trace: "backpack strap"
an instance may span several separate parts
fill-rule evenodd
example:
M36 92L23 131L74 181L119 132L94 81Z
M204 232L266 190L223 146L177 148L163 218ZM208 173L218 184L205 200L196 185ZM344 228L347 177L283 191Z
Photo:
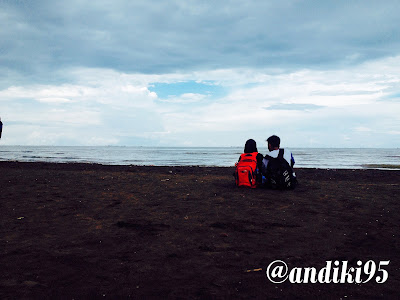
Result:
M283 147L282 149L279 149L278 159L283 159L284 151Z
M267 160L276 159L274 158L269 155L265 155L264 158L269 159Z
M283 156L284 154L284 149L282 148L283 149L279 149L279 153L277 158L282 161L283 161L288 164L288 165L292 170L293 168L293 164L286 161L286 158L285 160Z

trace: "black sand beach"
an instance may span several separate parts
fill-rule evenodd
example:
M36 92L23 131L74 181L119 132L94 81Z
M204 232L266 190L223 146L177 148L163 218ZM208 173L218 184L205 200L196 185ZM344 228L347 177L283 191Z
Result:
M400 293L400 266L398 258L400 252L399 227L400 171L296 169L300 184L295 191L280 191L260 189L241 189L234 187L233 168L104 166L100 165L0 162L0 269L0 299L45 299L130 298L211 299L215 298L282 299L289 298L356 299L397 298ZM378 284L375 277L367 283L272 283L266 276L267 265L276 260L285 261L289 267L308 267L323 268L327 261L348 261L349 266L357 267L357 261L390 262L385 268L389 276L385 283Z

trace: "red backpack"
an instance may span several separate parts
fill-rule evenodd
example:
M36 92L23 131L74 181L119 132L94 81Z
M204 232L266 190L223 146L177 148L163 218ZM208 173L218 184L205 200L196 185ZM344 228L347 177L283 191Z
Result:
M245 187L256 188L257 186L256 174L257 166L257 161L256 159L258 152L251 153L245 153L240 156L240 160L234 165L236 166L235 173L235 177L236 185L240 187Z

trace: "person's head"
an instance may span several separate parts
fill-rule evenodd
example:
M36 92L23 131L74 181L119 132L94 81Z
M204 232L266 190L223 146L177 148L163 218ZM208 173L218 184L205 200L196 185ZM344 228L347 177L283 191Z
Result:
M268 148L270 152L271 151L279 149L280 145L280 138L274 134L267 139L268 144Z
M244 153L249 153L258 152L257 148L256 143L253 139L250 139L246 141L244 149Z

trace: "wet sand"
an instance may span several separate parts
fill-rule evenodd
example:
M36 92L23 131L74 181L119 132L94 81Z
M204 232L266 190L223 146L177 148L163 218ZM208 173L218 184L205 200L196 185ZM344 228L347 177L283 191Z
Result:
M296 169L300 185L293 191L235 188L232 168L105 166L100 165L0 162L0 299L58 298L69 299L106 298L156 298L209 299L232 298L267 299L302 298L357 299L396 298L400 293L400 264L398 258L400 251L399 227L400 221L400 171ZM266 276L266 268L273 260L283 260L290 267L313 267L320 269L326 265L326 261L348 261L349 266L357 267L358 262L391 260L386 268L389 276L385 283L379 284L372 280L366 284L348 283L272 283Z

